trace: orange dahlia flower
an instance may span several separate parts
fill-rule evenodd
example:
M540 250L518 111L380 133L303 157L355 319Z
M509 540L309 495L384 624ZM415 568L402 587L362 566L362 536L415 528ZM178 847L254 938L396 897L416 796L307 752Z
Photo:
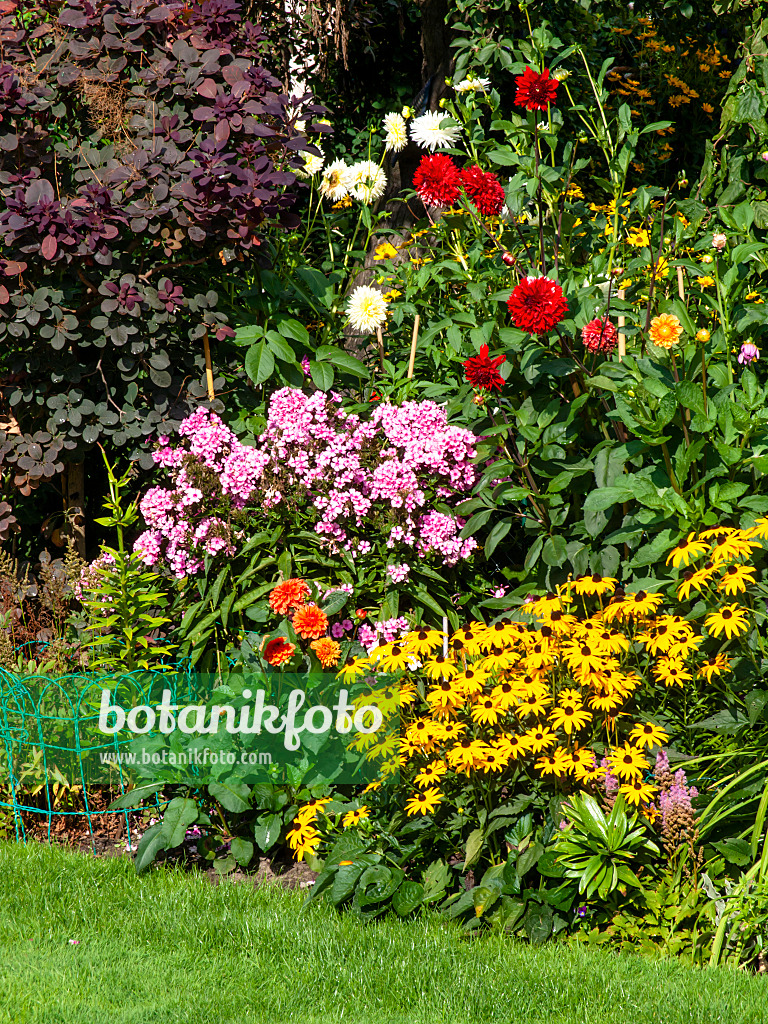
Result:
M296 651L295 645L289 642L282 637L277 637L268 641L265 646L263 652L265 658L268 663L273 666L278 666L290 660Z
M310 645L311 649L315 652L322 667L327 668L337 665L341 652L340 645L336 642L329 638L325 637L313 641Z
M683 329L679 319L674 314L662 314L651 320L649 333L652 342L657 346L668 350L677 344L682 333Z
M295 631L304 639L318 639L326 634L328 627L328 620L324 612L317 605L304 605L295 612L292 620Z
M303 579L291 578L277 585L270 594L269 601L270 607L275 613L283 615L290 611L303 605L306 597L311 592L308 585Z

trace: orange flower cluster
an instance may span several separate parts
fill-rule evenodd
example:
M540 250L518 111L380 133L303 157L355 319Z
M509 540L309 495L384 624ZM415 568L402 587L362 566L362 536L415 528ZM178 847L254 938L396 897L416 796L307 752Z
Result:
M269 605L273 612L283 615L302 606L310 592L310 588L304 580L296 578L291 578L277 585L272 591L269 598Z

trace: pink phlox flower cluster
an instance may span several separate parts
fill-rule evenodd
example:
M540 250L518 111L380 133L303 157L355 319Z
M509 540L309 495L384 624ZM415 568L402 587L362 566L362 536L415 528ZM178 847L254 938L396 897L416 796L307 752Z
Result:
M420 536L417 545L417 552L423 557L436 552L442 555L444 563L449 566L455 565L459 560L466 559L477 547L477 541L472 537L462 539L459 535L464 524L463 520L438 512L431 512L421 518L419 524Z
M410 566L405 563L397 565L391 565L387 566L387 573L395 584L403 582L408 579L410 572Z
M358 638L369 653L382 642L391 643L407 634L411 628L407 618L402 616L376 622L372 626L365 622L358 631Z

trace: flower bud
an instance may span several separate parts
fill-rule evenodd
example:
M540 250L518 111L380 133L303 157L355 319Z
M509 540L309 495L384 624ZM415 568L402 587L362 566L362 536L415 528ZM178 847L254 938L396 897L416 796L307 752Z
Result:
M709 330L702 328L697 332L695 336L696 340L701 343L705 343L709 341L711 336Z
M704 254L701 258L701 262L705 264L711 264L713 261L713 257L709 254Z
M760 155L760 157L764 162L768 162L768 151L763 151Z
M487 397L483 394L475 394L472 400L475 405L479 407L485 406L484 405Z
M712 243L713 247L717 249L720 253L724 249L727 243L727 236L722 233L715 233L713 236Z
M512 267L516 266L517 262L515 257L507 251L502 252L502 259L504 263L508 266Z

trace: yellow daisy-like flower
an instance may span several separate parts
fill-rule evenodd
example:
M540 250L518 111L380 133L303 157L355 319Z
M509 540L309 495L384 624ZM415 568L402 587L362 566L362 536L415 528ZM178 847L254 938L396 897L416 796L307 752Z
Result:
M590 770L595 765L595 756L593 751L589 748L576 747L568 752L572 769L578 778L580 771Z
M512 707L516 704L518 689L514 684L507 680L505 680L492 689L491 694L499 703L499 706L506 710Z
M569 773L570 767L570 759L568 753L559 747L553 754L543 755L535 764L535 768L540 772L542 776L553 775L560 777Z
M387 672L392 672L401 670L407 668L413 660L413 654L405 647L398 643L381 645L372 652L371 657L377 661L380 668Z
M563 645L563 654L570 670L576 673L579 669L591 672L599 671L604 665L604 656L600 653L595 645L579 640L574 640Z
M532 687L524 697L520 698L516 713L521 718L530 714L541 715L545 713L548 706L552 704L552 699L549 695L548 690L542 686Z
M534 727L525 734L524 738L527 740L529 748L533 753L539 753L557 742L556 734L546 727Z
M331 802L331 798L314 799L301 807L294 818L294 822L300 825L308 824L314 821L319 813L325 805Z
M549 720L554 728L561 728L567 735L571 735L574 730L581 730L592 718L592 714L584 709L581 705L575 702L567 702L555 707L549 715Z
M442 680L435 689L431 691L427 694L426 699L433 714L448 714L464 702L464 697L454 686L452 682L447 680Z
M527 754L530 748L529 743L526 737L511 733L505 733L497 738L492 745L502 756L508 759L516 759Z
M755 583L756 568L752 566L731 564L725 571L718 584L718 589L730 596L739 593L745 593L747 585Z
M459 670L458 666L448 657L439 654L433 658L429 659L424 666L423 670L429 679L434 680L444 679L448 680L456 676Z
M680 566L686 566L690 563L709 551L709 545L698 539L692 531L686 539L681 540L675 548L670 553L666 561L667 565L671 564L676 568Z
M711 558L713 564L717 565L721 562L734 560L741 557L751 557L752 549L759 549L763 546L758 542L747 538L743 531L734 531L726 536L713 548Z
M598 574L581 577L573 582L571 586L574 593L581 595L597 596L609 593L613 593L617 584L617 580L612 578L604 577Z
M745 301L750 301L755 302L759 304L764 302L758 291L752 291L745 295Z
M366 658L355 658L350 656L345 661L342 667L336 674L336 678L340 679L347 684L371 669L371 661Z
M712 635L719 637L724 631L728 639L741 635L749 629L749 623L745 609L736 604L731 604L709 614L705 620L705 626Z
M294 853L296 860L301 861L307 853L313 853L320 843L321 838L317 830L312 825L299 825L286 834L289 846Z
M485 755L484 759L480 765L484 773L495 772L500 772L505 768L508 763L509 758L504 756L499 750L494 747L489 747Z
M378 791L382 785L381 781L377 779L373 781L366 785L362 792L363 795L374 792Z
M456 675L453 680L453 684L456 689L465 696L473 696L482 692L485 684L489 678L489 674L476 665L473 667L469 667L463 672Z
M416 794L406 802L405 809L408 816L412 816L416 814L431 814L439 805L443 799L443 794L435 787L431 787Z
M683 580L678 588L677 593L679 599L688 599L693 589L699 594L706 587L715 574L712 563L708 562L701 568L695 571L687 571L684 575Z
M418 787L423 788L439 781L442 776L448 771L447 766L443 760L435 760L423 767L413 780Z
M653 673L656 679L667 687L676 686L683 686L684 683L692 679L692 675L687 671L683 662L666 658L658 660L653 669Z
M456 769L466 771L481 764L488 750L488 745L479 740L475 740L470 737L466 737L449 750L446 756L450 765Z
M678 318L672 314L661 314L651 320L649 333L652 343L658 347L668 350L678 344L683 328Z
M623 746L615 749L608 755L608 761L611 771L622 780L640 779L649 766L647 761L640 750L626 742Z
M730 661L725 654L720 653L701 664L697 672L697 677L701 678L705 678L708 683L711 683L713 677L722 675L730 669Z
M650 784L645 783L640 779L636 779L620 786L618 794L623 795L627 802L637 806L650 803L653 799L658 789Z
M659 726L652 722L637 723L629 733L629 737L641 750L645 745L649 748L660 746L668 740L668 734Z
M370 812L366 805L361 805L358 809L349 811L342 817L342 826L345 828L359 824L363 820L369 818Z
M715 280L711 276L703 275L698 278L698 284L701 288L705 288L713 286L715 284Z
M379 261L396 257L398 251L390 242L384 242L375 247L373 260Z
M471 714L472 720L477 723L483 725L495 725L504 714L504 709L500 702L490 695L480 699L473 707Z
M409 633L400 641L410 651L419 657L429 654L436 650L441 649L445 635L440 631L433 629L423 629Z
M744 532L744 536L749 539L754 538L758 538L764 540L768 539L768 517L759 517L756 521L754 526L748 530Z

